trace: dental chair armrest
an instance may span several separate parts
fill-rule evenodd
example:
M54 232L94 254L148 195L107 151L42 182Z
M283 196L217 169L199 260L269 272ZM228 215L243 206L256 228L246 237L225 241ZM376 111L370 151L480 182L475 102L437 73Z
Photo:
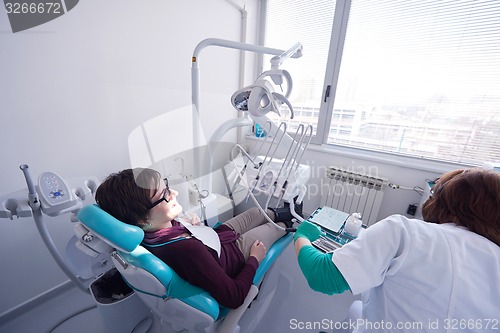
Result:
M225 317L220 324L218 332L221 333L231 333L235 332L235 328L237 327L239 321L243 314L247 309L250 304L257 295L259 291L258 286L252 285L242 305L235 309L232 309Z
M264 259L259 265L253 280L253 285L259 285L263 278L265 274L271 266L277 259L288 245L292 243L293 237L293 233L288 233L275 242L268 250Z

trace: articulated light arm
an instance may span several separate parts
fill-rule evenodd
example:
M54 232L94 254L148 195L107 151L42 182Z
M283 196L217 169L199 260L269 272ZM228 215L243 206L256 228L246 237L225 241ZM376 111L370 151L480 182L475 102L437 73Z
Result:
M277 69L281 66L284 61L291 57L293 58L297 58L302 56L302 48L303 48L301 43L296 43L296 44L286 51L281 54L274 57L270 60L271 64L271 69Z
M201 51L208 46L216 46L241 50L264 54L275 55L274 60L276 58L275 63L279 65L285 60L291 57L294 58L302 57L302 46L299 42L288 51L251 44L232 41L214 38L210 38L202 41L197 45L193 53L192 60L192 102L199 114L199 73L198 58Z

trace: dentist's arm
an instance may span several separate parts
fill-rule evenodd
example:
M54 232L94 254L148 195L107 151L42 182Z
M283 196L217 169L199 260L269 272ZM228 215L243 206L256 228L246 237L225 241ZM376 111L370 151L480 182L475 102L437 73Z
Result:
M345 279L332 261L333 253L322 253L310 243L320 237L321 231L319 227L307 221L303 221L298 228L294 237L296 250L299 266L311 289L322 293L331 295L341 293L350 289Z

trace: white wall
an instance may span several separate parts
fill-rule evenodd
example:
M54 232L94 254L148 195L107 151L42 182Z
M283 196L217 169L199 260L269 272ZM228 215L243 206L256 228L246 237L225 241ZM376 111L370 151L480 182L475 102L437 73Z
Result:
M84 0L63 16L40 26L15 34L11 32L5 11L0 11L0 114L2 151L0 181L0 197L26 187L19 165L27 163L34 178L47 169L67 178L92 175L102 179L110 173L129 167L128 137L132 130L144 122L169 111L191 105L191 56L196 45L203 39L213 37L239 41L241 16L239 11L225 0L157 0L143 1L121 0ZM1 295L0 314L60 283L68 280L55 264L39 238L31 217L11 220L0 219L0 252L2 267L0 290ZM236 115L228 99L238 87L239 53L234 50L210 48L203 51L200 55L202 123L205 136L209 137L218 125ZM67 216L45 219L57 245L62 250L72 234L72 226ZM183 138L169 137L169 128L165 128L165 145L174 145ZM247 4L250 20L255 21L256 3ZM224 139L234 142L236 133L229 133Z

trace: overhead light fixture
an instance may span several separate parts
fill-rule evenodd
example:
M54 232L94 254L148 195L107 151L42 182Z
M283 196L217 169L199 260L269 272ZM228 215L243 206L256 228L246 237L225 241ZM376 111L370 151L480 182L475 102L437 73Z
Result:
M285 70L279 69L279 66L287 59L292 56L301 55L302 45L298 43L291 48L280 55L274 56L271 60L271 70L262 73L253 84L240 89L231 96L231 102L234 108L239 111L245 111L256 117L263 117L269 112L273 112L281 116L280 108L283 104L287 105L290 111L290 118L293 119L294 115L293 108L288 99L291 93L293 85L291 75ZM274 86L282 86L286 81L286 92L284 95L274 91Z

